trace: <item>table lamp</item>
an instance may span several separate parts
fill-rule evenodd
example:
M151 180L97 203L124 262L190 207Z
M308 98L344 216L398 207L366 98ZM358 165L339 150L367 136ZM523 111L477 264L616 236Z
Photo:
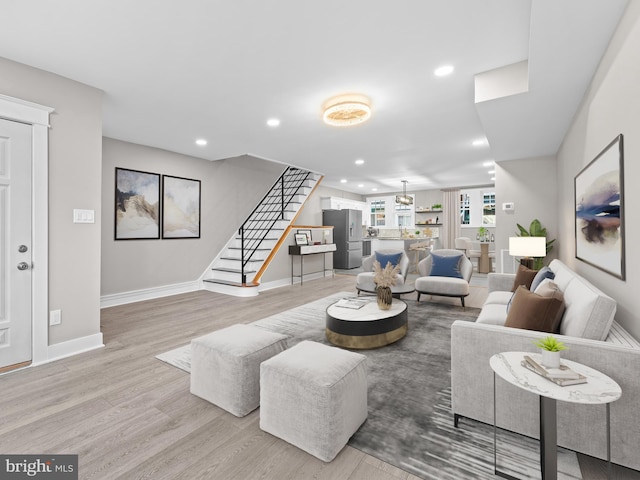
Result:
M520 262L523 266L533 270L534 261L533 257L546 257L546 237L509 237L509 255L517 257L521 257Z

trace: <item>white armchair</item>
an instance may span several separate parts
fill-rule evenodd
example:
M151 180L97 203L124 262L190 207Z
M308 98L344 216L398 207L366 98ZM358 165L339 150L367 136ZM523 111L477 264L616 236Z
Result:
M473 267L470 260L459 250L451 249L442 249L438 250L434 250L431 255L419 262L418 269L420 277L415 282L415 288L418 293L416 301L420 301L421 294L452 297L456 297L460 298L463 308L465 307L465 297L469 295L469 281L472 275ZM462 278L432 275L433 255L437 255L443 257L461 257L458 267Z
M409 270L410 262L409 258L404 250L392 249L382 249L375 252L370 256L363 259L362 264L363 272L358 274L356 288L358 292L363 291L375 291L373 265L376 258L376 253L379 253L383 255L391 255L401 253L401 256L399 261L400 271L397 275L396 280L396 286L404 286L407 274ZM383 269L386 265L382 265Z

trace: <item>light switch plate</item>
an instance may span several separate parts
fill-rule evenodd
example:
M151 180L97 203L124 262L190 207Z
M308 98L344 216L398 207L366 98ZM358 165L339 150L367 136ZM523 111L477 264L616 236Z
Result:
M61 310L57 309L59 310L56 310L50 311L50 318L49 323L51 326L55 325L59 325L61 322Z
M95 210L73 209L73 223L95 223Z

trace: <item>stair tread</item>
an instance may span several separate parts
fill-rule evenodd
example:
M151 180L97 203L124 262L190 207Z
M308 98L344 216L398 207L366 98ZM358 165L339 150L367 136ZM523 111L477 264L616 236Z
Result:
M204 279L205 282L213 283L231 286L244 287L256 287L259 285L253 284L244 284L236 282L223 280L215 279Z
M256 248L251 250L258 251L271 251L271 249L269 248ZM242 248L240 247L228 247L228 249L233 250L242 250ZM277 239L272 239L275 240Z
M233 257L220 257L220 260L226 260L239 261L243 260L241 258ZM245 261L250 262L262 262L265 260L257 259L248 259Z
M223 267L213 267L212 270L217 271L232 273L242 273L242 270L240 269L229 268ZM256 272L255 270L245 270L244 273L245 274L257 273Z

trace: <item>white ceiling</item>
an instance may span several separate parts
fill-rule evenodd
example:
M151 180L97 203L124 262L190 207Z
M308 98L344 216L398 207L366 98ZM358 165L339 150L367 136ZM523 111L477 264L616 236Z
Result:
M403 178L408 180L407 191L491 184L484 162L555 154L626 5L628 0L325 0L315 2L299 0L0 0L0 55L104 90L104 135L212 160L249 154L325 173L324 185L368 195L377 187L379 193L401 191ZM474 75L525 60L529 61L529 92L474 105ZM371 98L373 117L363 125L340 129L322 124L320 107L329 98L340 93L361 93ZM454 65L454 74L444 78L434 76L434 69L444 64ZM266 120L275 116L281 120L279 128L267 127ZM471 141L487 136L489 144L474 148ZM195 138L207 138L208 146L196 147ZM358 157L366 161L361 167L353 164Z

